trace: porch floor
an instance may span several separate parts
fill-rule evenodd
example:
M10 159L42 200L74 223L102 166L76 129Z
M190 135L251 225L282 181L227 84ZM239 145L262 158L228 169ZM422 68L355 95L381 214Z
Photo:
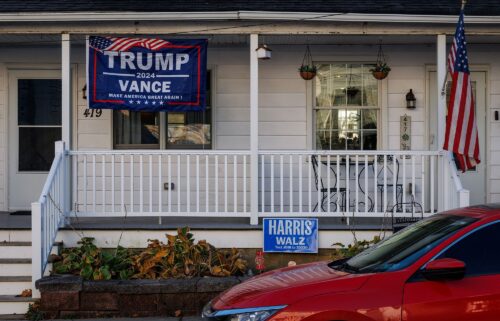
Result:
M65 225L62 229L67 230L75 229L80 230L162 230L175 229L178 227L188 226L194 230L257 230L262 229L262 219L259 220L259 225L250 225L249 218L244 217L240 218L188 217L161 217L161 225L158 217L83 217L79 218L71 218L69 223ZM391 230L391 223L390 218L386 218L384 225L383 218L377 217L366 217L350 218L351 225L346 225L345 218L333 217L319 217L319 230L377 230L383 228L387 230ZM0 212L0 230L22 230L31 229L31 215L20 215L7 212Z

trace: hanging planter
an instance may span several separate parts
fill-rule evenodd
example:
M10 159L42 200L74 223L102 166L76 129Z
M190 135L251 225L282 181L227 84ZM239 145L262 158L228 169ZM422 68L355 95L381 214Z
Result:
M310 51L309 46L307 46L306 49L302 63L299 69L298 70L300 74L301 77L305 80L312 80L316 75L317 71L317 67L313 65L311 52Z
M380 43L379 47L376 64L374 68L370 69L370 71L375 79L380 80L382 80L386 78L391 70L391 69L387 64L382 48L382 46Z

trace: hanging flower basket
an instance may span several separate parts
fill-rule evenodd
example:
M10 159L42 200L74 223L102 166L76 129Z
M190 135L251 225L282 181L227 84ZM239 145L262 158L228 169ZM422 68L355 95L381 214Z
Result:
M376 64L374 68L370 69L370 72L372 72L373 77L378 80L382 80L386 78L391 70L391 69L387 64L385 56L382 49L382 45L380 43L379 47Z
M310 53L309 45L308 47L307 45L305 54L301 65L298 70L301 77L305 80L312 80L316 75L317 71L317 67L313 65L311 51Z
M373 77L378 80L382 80L386 78L388 76L389 72L390 71L377 71L373 70L372 73Z
M300 70L300 67L299 69L300 77L305 80L310 80L316 77L316 71L309 71L303 70L305 71ZM305 67L311 67L309 66L302 66Z

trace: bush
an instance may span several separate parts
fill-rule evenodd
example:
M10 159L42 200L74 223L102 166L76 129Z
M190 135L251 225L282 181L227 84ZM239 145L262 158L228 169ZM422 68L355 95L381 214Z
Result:
M195 244L193 236L189 231L189 227L178 229L177 235L167 235L167 245L157 240L149 240L149 244L146 250L133 258L133 265L136 272L134 277L139 278L154 279L161 278L203 276L226 276L244 274L247 266L247 262L241 258L240 252L236 249L229 251L218 250L203 239Z
M176 278L199 276L218 276L241 275L246 272L247 264L237 249L226 251L217 249L204 240L194 243L193 235L189 231L189 227L179 228L176 235L166 235L167 239L166 245L158 240L148 240L149 244L146 249L139 253L119 246L114 252L104 251L96 246L93 238L82 238L78 243L81 247L63 250L62 256L56 259L53 272L57 274L72 274L79 275L88 280L128 279L133 278L143 279Z
M106 252L94 245L94 238L84 237L78 243L80 247L63 250L62 257L54 263L54 268L53 272L57 274L73 274L82 276L85 279L92 280L129 279L134 273L132 266L132 251L119 246L114 252Z
M372 240L369 241L365 240L359 241L355 239L354 243L346 246L342 243L334 243L333 245L335 247L332 253L332 259L335 260L352 257L360 253L371 246L381 241L381 239L379 236L375 236Z

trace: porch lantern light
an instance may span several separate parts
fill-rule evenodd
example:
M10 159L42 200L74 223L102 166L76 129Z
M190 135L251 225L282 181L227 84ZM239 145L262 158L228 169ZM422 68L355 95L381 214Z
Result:
M260 45L259 45L256 50L258 59L267 60L267 59L271 59L271 52L272 50L268 48L268 46L264 44Z
M408 93L406 95L406 105L407 109L415 109L416 107L416 98L413 92L412 93L412 89L410 89Z
M82 89L82 98L85 100L87 100L87 86L86 83Z

